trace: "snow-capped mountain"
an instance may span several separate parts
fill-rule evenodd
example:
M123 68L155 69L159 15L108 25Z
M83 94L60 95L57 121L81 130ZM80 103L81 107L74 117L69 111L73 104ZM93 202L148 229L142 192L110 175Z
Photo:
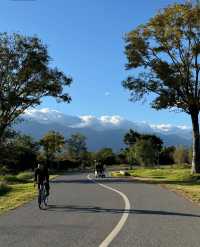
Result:
M23 116L24 121L14 127L18 130L23 133L31 135L37 139L42 137L47 131L51 130L55 130L61 132L66 138L75 132L79 132L83 134L87 137L87 143L90 150L95 150L104 147L111 147L115 150L119 150L120 148L124 147L123 140L124 135L129 129L133 129L141 133L153 133L161 137L166 145L178 145L182 144L187 146L191 145L191 128L183 125L181 126L173 126L169 124L163 124L157 125L153 124L149 124L145 122L133 122L116 115L112 116L105 116L97 117L89 115L79 116L72 116L66 115L59 111L46 108L38 110L38 109L27 110Z

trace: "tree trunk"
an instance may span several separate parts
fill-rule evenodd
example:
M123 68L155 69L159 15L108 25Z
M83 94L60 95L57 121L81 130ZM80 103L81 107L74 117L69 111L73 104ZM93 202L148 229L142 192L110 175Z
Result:
M198 118L199 112L193 112L191 115L193 131L193 149L192 166L192 174L196 173L200 173L200 152L199 154L200 149L199 144L200 144L199 137L199 122Z

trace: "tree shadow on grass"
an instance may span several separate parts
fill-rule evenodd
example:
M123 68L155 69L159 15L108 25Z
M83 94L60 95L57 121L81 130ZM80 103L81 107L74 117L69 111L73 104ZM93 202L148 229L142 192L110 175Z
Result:
M150 215L172 216L191 217L195 217L199 218L200 216L200 215L196 214L185 213L175 212L155 210L149 210L133 209L127 210L115 208L107 208L95 206L85 206L67 205L48 205L48 211L60 212L60 211L64 212L73 213L100 213L119 214L126 213L131 214Z

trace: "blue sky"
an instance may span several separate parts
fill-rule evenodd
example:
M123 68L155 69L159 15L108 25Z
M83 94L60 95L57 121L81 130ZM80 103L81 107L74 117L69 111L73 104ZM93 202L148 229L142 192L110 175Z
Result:
M56 109L70 115L93 115L97 116L106 115L119 115L130 120L137 121L145 121L151 123L168 123L176 125L190 125L190 118L185 114L166 111L154 111L148 104L136 103L132 103L128 101L129 95L121 86L121 81L126 78L129 72L125 71L124 66L126 62L126 58L124 54L124 44L123 37L125 33L133 29L138 25L145 22L160 9L174 2L170 0L141 0L139 1L127 0L33 0L1 0L0 32L18 32L28 35L36 35L43 40L44 43L48 45L50 55L53 59L53 65L58 67L66 73L72 76L74 81L70 89L66 90L71 94L73 101L69 104L57 104L54 99L45 99L39 108L46 107Z

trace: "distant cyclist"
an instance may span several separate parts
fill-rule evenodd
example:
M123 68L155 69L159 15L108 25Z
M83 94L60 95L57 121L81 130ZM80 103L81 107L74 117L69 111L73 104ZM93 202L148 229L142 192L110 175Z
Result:
M47 193L46 197L47 196L49 196L49 188L50 190L49 181L49 174L48 169L47 167L40 164L38 164L38 166L35 170L35 178L34 180L36 184L37 182L38 188L39 191L41 185L44 185L46 189Z

